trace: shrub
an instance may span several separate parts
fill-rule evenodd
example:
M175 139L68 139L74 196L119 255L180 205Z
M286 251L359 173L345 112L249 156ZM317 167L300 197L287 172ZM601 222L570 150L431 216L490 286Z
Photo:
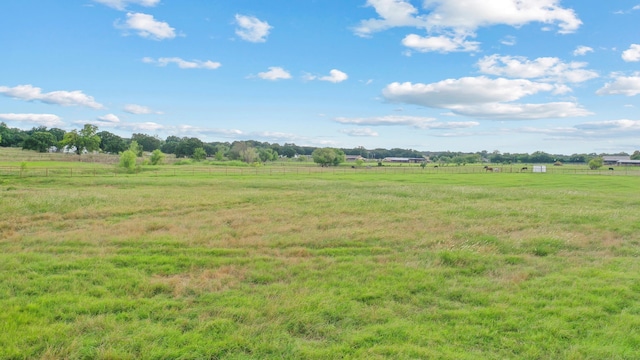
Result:
M592 170L596 170L602 167L603 165L603 159L599 157L597 158L591 159L588 164L589 168Z
M162 164L165 158L165 154L159 149L157 149L153 151L150 158L151 165L157 165Z
M136 163L136 155L134 151L130 150L126 150L120 154L120 166L126 169L130 172L134 171Z

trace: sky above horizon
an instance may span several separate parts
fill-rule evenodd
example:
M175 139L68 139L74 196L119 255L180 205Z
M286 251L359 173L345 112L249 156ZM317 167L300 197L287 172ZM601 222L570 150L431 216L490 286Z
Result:
M548 0L244 0L223 1L171 0L7 0L0 2L0 68L0 122L26 130L36 126L78 129L88 122L125 138L139 132L164 138L170 135L196 137L206 142L248 140L315 146L415 149L421 151L478 151L572 153L611 153L640 151L640 1Z

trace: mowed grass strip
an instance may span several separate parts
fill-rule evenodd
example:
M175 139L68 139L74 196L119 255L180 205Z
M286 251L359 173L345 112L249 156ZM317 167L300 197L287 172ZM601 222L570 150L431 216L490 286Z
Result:
M75 358L128 359L146 358L313 359L340 358L454 358L458 359L553 358L594 359L636 357L640 350L640 241L638 216L640 178L621 176L578 176L543 174L328 174L297 176L184 177L10 178L0 182L0 330L0 358Z

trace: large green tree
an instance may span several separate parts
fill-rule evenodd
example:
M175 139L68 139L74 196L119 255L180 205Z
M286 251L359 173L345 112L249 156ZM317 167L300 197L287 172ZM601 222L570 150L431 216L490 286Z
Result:
M107 131L102 131L96 134L101 138L100 149L104 152L108 153L117 154L127 150L127 145L124 139L117 135Z
M342 150L334 148L319 148L313 151L312 155L314 162L323 166L336 166L345 161L346 159L346 155Z
M163 143L161 139L156 136L152 136L145 134L137 133L133 133L131 139L132 141L136 141L142 148L144 151L151 152L157 149L160 149Z
M40 152L47 152L51 147L55 146L57 142L55 136L49 132L45 131L37 131L32 134L24 140L22 148L28 150L34 150Z
M196 148L204 148L202 141L195 137L189 138L185 137L180 140L175 149L175 154L177 158L186 157L192 157L194 153Z
M75 130L66 133L60 144L74 150L79 156L84 151L90 152L99 150L101 139L97 134L98 127L91 124L85 124L83 128L79 131Z

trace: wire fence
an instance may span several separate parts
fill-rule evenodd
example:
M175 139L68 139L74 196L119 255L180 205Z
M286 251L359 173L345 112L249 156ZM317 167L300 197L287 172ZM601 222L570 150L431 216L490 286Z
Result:
M419 166L370 166L356 167L343 166L335 167L303 166L268 166L246 167L208 166L155 166L141 167L132 172L128 172L121 168L101 165L89 166L79 167L47 167L25 166L10 166L0 167L0 176L7 177L95 177L132 176L147 177L188 176L279 176L310 175L387 174L482 174L495 176L500 174L511 173L525 174L533 172L533 166L492 166L490 170L479 166L428 166L423 168ZM547 167L546 172L535 175L556 174L597 175L631 175L640 176L640 167L618 167L613 170L609 168L602 168L597 170L575 167Z

